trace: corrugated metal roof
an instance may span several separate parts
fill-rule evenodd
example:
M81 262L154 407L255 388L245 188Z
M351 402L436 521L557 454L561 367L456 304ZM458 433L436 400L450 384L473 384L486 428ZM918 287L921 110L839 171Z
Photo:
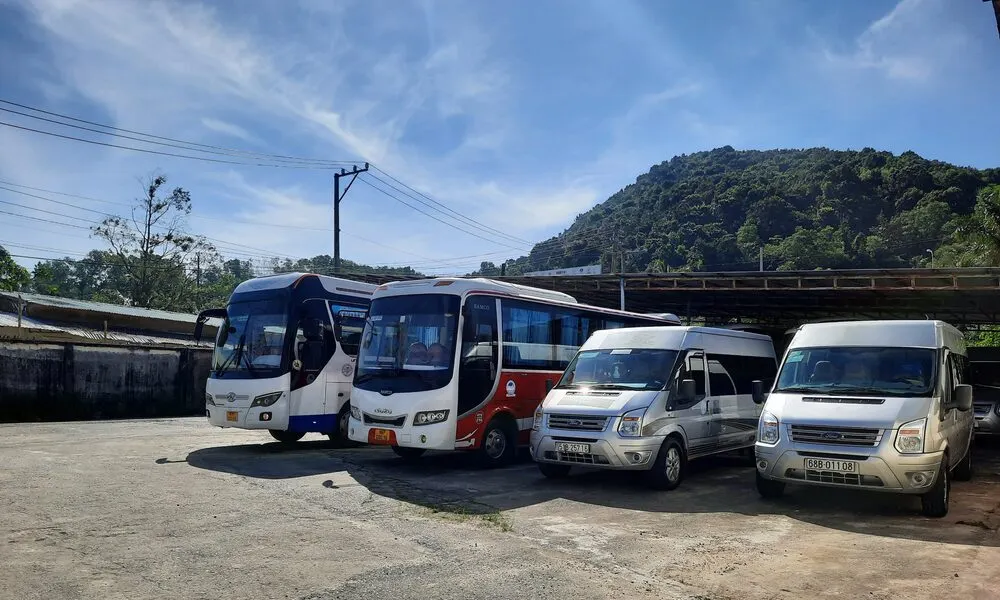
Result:
M158 336L132 333L75 326L49 324L23 316L20 325L21 332L16 335L16 339L31 340L42 338L48 341L72 341L106 343L121 345L188 347L210 348L214 344L211 339L196 344L192 338ZM0 312L0 339L6 336L15 337L14 331L18 330L18 318L16 314Z
M26 303L95 313L123 315L142 318L156 319L188 323L195 323L198 315L183 313L134 307L98 302L78 300L74 299L30 293L0 292L0 297L5 297L16 302L19 297ZM213 319L209 323L218 324L222 321Z

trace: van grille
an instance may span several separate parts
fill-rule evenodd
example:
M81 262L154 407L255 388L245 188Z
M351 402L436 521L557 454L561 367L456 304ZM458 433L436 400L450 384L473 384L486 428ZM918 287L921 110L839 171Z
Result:
M791 438L792 442L830 445L853 446L864 446L871 447L879 445L882 435L882 431L878 429L837 427L804 425L791 425Z
M610 461L605 456L597 454L573 453L559 453L552 451L545 451L545 459L580 464L603 465L610 465Z
M604 431L609 417L597 416L582 416L570 415L550 414L548 417L548 427L552 429L583 431Z
M385 418L375 417L364 412L363 419L365 424L368 425L372 424L395 427L400 427L404 426L406 415L394 418Z

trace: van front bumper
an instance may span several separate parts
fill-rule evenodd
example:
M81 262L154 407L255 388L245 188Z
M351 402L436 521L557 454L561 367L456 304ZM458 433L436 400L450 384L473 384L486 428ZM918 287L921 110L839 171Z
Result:
M1000 415L997 414L996 407L991 405L988 412L984 415L976 414L974 424L974 433L978 436L1000 436Z
M941 464L943 452L936 452L913 455L899 454L886 439L875 448L834 446L818 444L798 444L786 441L773 445L756 442L755 453L758 472L766 479L787 483L912 494L926 493L937 477ZM838 461L853 461L856 466L856 472L824 471L806 468L805 461L811 458ZM914 479L917 473L923 474L916 480L924 482L918 486Z
M649 470L655 461L664 437L624 438L611 431L585 433L560 431L556 433L544 428L538 431L532 431L529 448L533 459L537 462L574 466L582 466L606 469L638 471ZM581 444L589 444L589 453L568 453L557 450L557 445L562 443Z

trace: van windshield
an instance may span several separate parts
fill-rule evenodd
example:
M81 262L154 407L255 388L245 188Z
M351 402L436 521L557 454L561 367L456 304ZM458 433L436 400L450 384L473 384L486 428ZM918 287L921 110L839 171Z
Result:
M774 392L830 394L843 394L913 396L931 396L935 382L937 353L934 349L862 347L816 347L790 350L785 359Z
M657 349L638 349L622 348L581 351L576 355L567 368L557 388L590 388L644 390L662 390L668 380L678 351Z

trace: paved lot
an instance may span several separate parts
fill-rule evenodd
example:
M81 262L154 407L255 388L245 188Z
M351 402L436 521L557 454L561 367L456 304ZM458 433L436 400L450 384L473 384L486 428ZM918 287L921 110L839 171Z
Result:
M286 450L265 434L209 428L202 418L178 420L12 425L0 427L0 598L394 598L588 599L640 597L718 599L811 598L1000 598L1000 444L978 445L978 473L973 482L954 484L952 514L939 521L922 518L914 499L799 489L777 504L760 501L754 489L752 465L736 456L700 463L678 491L653 493L620 473L588 473L558 482L545 481L529 461L490 473L476 470L466 454L438 454L409 467L384 449L334 450L318 439Z

